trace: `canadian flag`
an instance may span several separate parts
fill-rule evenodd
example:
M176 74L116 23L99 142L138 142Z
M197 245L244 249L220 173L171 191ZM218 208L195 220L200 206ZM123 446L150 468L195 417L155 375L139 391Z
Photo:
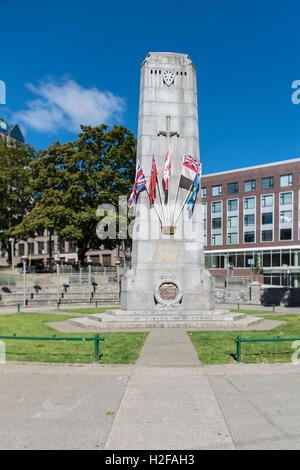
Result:
M168 151L166 155L163 173L163 182L165 194L168 192L170 176L171 165L170 156L170 150L168 147Z

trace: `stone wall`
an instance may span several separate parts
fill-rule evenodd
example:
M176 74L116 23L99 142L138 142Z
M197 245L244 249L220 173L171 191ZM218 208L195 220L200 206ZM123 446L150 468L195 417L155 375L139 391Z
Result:
M216 303L232 303L234 304L238 302L247 303L247 305L250 301L250 289L248 288L234 289L228 289L216 288L215 291L215 299Z

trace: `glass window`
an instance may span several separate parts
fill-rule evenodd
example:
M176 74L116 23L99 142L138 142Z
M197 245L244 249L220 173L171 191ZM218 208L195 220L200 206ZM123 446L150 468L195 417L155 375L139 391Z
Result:
M65 251L65 241L60 239L59 242L59 253L64 253Z
M256 187L256 181L254 178L253 180L249 180L244 182L244 191L247 192L251 192L255 191Z
M236 216L228 216L227 221L227 226L231 228L233 227L237 227L238 225L238 217Z
M273 195L265 195L267 196L262 196L262 207L269 207L273 206Z
M74 242L70 241L69 242L69 253L73 253L76 252L76 246Z
M292 192L288 192L286 193L281 193L280 196L280 205L283 205L292 204Z
M269 253L263 253L263 267L271 267L271 254Z
M201 198L206 198L207 193L207 189L206 187L202 187L201 190Z
M280 253L278 252L273 252L272 255L272 265L273 267L280 266Z
M286 210L288 211L280 211L280 223L291 223L292 221L292 211L290 210Z
M207 269L211 269L212 267L212 258L211 254L206 254L205 257L205 268Z
M38 241L38 254L44 254L44 242Z
M272 224L273 222L273 213L271 212L264 212L266 213L262 213L262 225L268 224Z
M292 174L289 174L285 175L281 175L280 178L280 187L292 186L293 182L293 176Z
M212 186L212 196L218 196L222 195L222 185L215 185L217 186Z
M238 233L236 232L234 233L229 233L227 236L227 243L230 244L238 244Z
M219 233L219 235L212 235L212 245L221 245L222 243L222 237Z
M244 201L244 209L251 209L255 208L255 197L248 197L250 198L245 198Z
M212 229L217 229L221 228L222 223L222 219L220 218L212 218Z
M244 235L244 242L247 243L251 243L255 242L255 232L253 231L249 232L245 232Z
M54 240L52 240L50 244L50 241L47 241L47 251L49 255L51 251L52 255L54 252Z
M232 211L237 211L238 209L238 199L232 199L227 201L227 209L229 212Z
M245 257L244 253L238 253L237 256L237 266L238 268L242 268L245 267Z
M19 256L23 256L24 254L24 243L19 243L18 248L18 254Z
M28 245L28 255L34 255L34 244L33 242L29 242Z
M281 241L288 240L292 240L292 229L290 228L286 228L288 229L280 229L280 239Z
M228 186L228 194L237 194L238 192L238 183L236 182L232 183L229 183Z
M217 213L221 212L222 208L222 206L221 201L217 202L213 202L212 205L212 211L213 213Z
M282 258L281 265L284 266L284 265L286 266L290 266L290 252L288 251L282 251Z
M262 178L262 189L269 189L273 188L274 184L274 177L272 176L273 177L268 177Z
M248 214L244 216L244 225L246 226L250 225L254 225L255 223L255 214Z
M273 231L271 230L262 230L262 242L272 241L273 239Z

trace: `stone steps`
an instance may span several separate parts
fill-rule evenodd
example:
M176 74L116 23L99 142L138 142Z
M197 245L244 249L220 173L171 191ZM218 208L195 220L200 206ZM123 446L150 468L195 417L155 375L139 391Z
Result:
M255 325L264 319L253 316L248 316L244 314L224 313L185 313L177 314L154 313L134 314L130 315L127 311L121 314L119 310L115 310L114 313L96 314L91 314L83 318L76 318L68 320L72 323L87 328L97 328L102 330L109 329L126 329L161 328L233 328L238 327L242 328L246 326Z

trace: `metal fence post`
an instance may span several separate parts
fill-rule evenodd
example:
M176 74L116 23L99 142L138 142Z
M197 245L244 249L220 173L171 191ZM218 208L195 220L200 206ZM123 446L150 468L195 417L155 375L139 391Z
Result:
M241 340L240 336L237 336L236 340L235 340L237 344L237 361L240 362L241 362Z
M99 361L99 335L97 334L95 334L94 339L94 362L98 363Z

